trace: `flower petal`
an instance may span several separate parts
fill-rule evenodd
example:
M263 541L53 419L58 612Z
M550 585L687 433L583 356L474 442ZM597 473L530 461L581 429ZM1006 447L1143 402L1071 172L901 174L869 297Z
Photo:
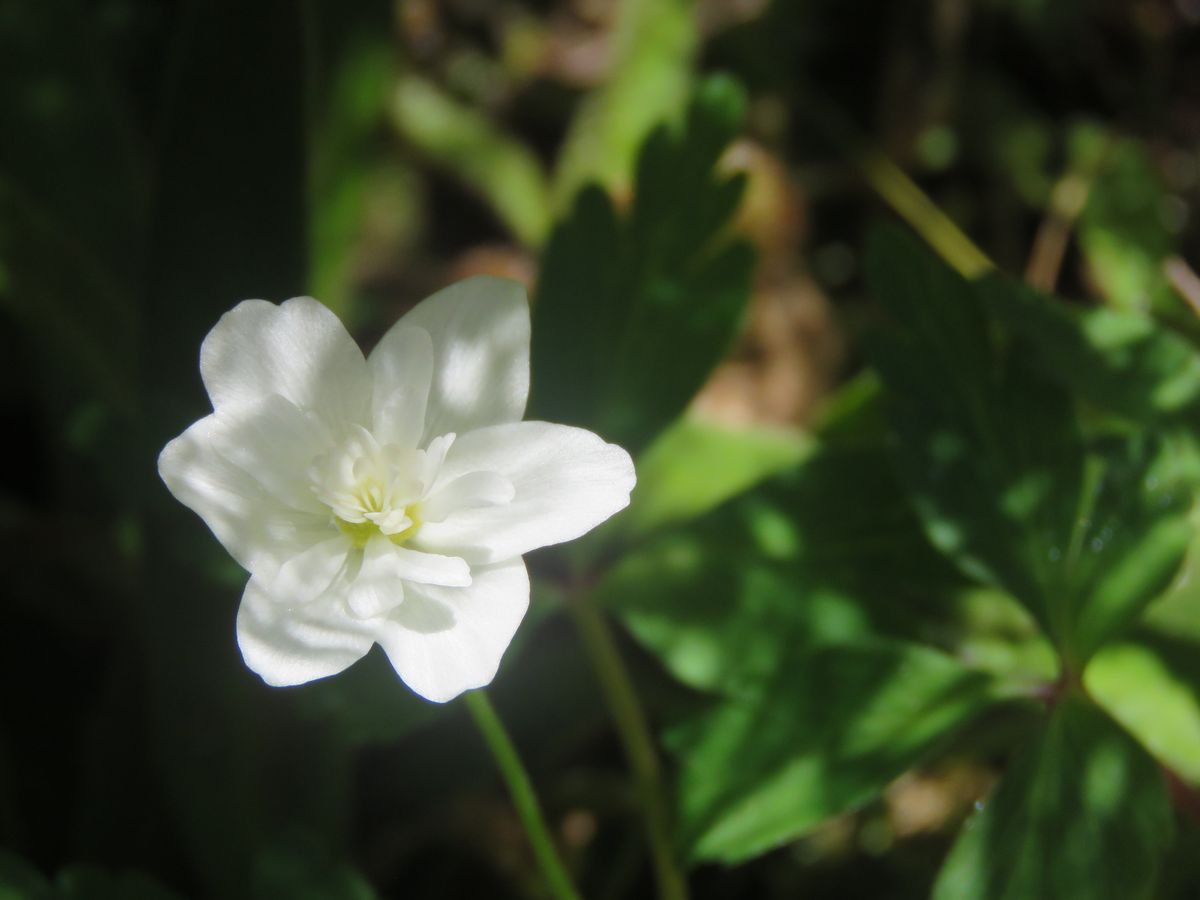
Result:
M475 570L471 586L460 588L410 585L409 598L376 625L376 637L398 674L413 691L434 702L445 702L465 691L488 684L495 675L502 657L529 605L529 582L523 561L519 558Z
M420 327L432 337L434 369L422 445L439 435L522 419L529 389L530 321L528 302L522 287L513 281L481 276L455 283L423 301L399 321L397 327Z
M308 604L291 604L274 599L253 577L246 587L237 618L237 639L246 665L272 686L295 685L336 674L348 667L367 653L374 641L371 630L345 614L340 600L333 591Z
M328 511L312 490L310 471L314 460L327 450L331 442L328 431L313 414L306 415L284 397L274 394L252 403L222 408L212 415L213 425L209 432L212 449L248 474L274 496L288 506L328 517Z
M332 311L310 298L294 298L278 306L261 300L247 300L223 316L202 343L200 365L203 382L215 409L256 402L275 392L301 409L315 411L326 423L340 430L349 423L368 424L371 399L371 379L361 351Z
M421 504L421 519L427 522L442 522L449 515L463 509L503 505L511 502L515 495L515 487L509 479L494 472L477 471L465 474L441 486Z
M477 471L494 472L510 480L516 491L510 504L459 509L441 522L426 522L415 537L414 547L465 556L470 560L487 562L507 559L536 548L575 539L625 507L636 478L629 453L583 429L540 422L520 422L486 428L458 436L441 471L438 488L464 475Z
M158 472L173 496L200 516L220 542L241 566L269 582L283 563L312 545L328 537L331 527L328 516L297 509L284 503L251 475L215 450L222 427L215 414L198 421L165 447L158 459Z
M363 551L360 568L352 576L346 591L347 605L354 616L364 620L379 616L401 604L405 597L404 582L395 572L394 545L384 536L377 534L371 537Z
M423 584L453 587L464 587L470 585L472 581L471 570L465 561L458 557L434 554L397 546L393 547L394 569L397 576L408 582Z
M339 533L333 537L311 546L285 562L269 585L270 594L281 601L293 604L310 603L325 593L347 564L347 557L352 549L352 543L346 536Z
M416 447L424 432L427 403L433 374L433 345L429 333L421 328L409 326L403 319L387 332L369 356L368 362L373 380L373 432L381 443L392 444L408 449Z

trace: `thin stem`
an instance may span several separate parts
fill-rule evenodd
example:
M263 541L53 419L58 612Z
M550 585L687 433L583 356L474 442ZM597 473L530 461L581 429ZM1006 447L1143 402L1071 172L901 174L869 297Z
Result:
M903 219L950 265L966 278L973 279L995 268L991 260L892 159L879 150L869 147L843 113L824 97L814 91L802 99L811 121L840 153L851 162L874 191Z
M636 781L661 900L687 900L688 894L686 880L675 859L668 810L657 751L633 683L616 646L610 629L602 614L584 599L568 604L588 654Z
M487 696L481 689L464 694L464 701L487 744L507 785L515 807L520 817L548 887L556 900L582 900L558 855L529 777L504 726Z
M995 268L990 260L899 166L881 152L873 149L859 148L852 157L863 176L876 192L953 267L966 278L975 278Z

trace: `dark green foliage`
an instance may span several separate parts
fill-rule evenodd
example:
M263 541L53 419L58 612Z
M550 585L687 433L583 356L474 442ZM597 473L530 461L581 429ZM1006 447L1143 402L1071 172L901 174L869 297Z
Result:
M914 635L948 627L952 597L963 582L924 539L891 474L886 456L877 449L820 449L798 469L717 510L695 524L662 537L626 555L599 586L598 598L612 606L637 638L652 650L676 677L696 688L730 694L740 694L773 673L797 647L859 638L874 633Z
M883 377L896 443L896 461L931 541L972 576L1010 591L1040 621L1076 674L1102 642L1116 634L1165 588L1182 559L1189 537L1190 476L1187 456L1156 438L1141 434L1085 440L1070 394L1035 365L1021 335L1005 334L987 316L988 306L1010 309L1027 301L1021 289L995 279L984 290L969 284L899 233L879 233L870 253L873 288L896 321L874 340L873 355ZM1064 314L1050 312L1067 346L1086 346L1082 328ZM1094 367L1110 373L1115 363L1092 350ZM1172 347L1167 336L1146 339Z
M964 830L942 872L933 896L937 900L1137 900L1154 896L1155 879L1174 827L1161 773L1144 751L1103 713L1083 698L1070 696L1054 710L1041 733L1013 762L1000 788Z
M1147 426L1178 426L1195 430L1200 427L1200 355L1188 340L1166 329L1145 313L1101 307L1078 309L1039 294L1009 278L994 275L979 287L988 308L1035 354L1039 368L1082 401Z
M939 653L913 645L881 643L847 643L793 653L750 695L727 703L668 734L668 743L681 756L680 815L684 837L694 858L733 862L759 854L867 801L985 707L989 701L987 679Z
M583 425L632 450L641 449L685 407L728 346L742 316L748 293L753 254L747 244L721 237L742 193L742 178L714 176L713 167L739 127L745 100L739 88L727 79L713 78L700 86L681 131L661 127L649 137L638 160L634 198L628 215L618 215L610 198L597 186L581 190L570 213L551 235L543 259L534 312L532 417Z

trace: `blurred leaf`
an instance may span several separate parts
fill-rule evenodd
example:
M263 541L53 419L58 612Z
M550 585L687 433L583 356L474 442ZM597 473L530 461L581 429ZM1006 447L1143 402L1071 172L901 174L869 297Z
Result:
M861 806L989 704L988 679L940 653L910 644L866 643L821 648L791 657L761 692L728 703L672 732L667 739L683 761L679 787L681 820L692 857L732 863L755 856L798 836L832 816Z
M1135 435L1098 444L1086 461L1085 487L1070 544L1056 545L1064 547L1056 604L1062 617L1067 653L1081 666L1107 640L1121 633L1170 583L1186 554L1192 531L1189 516L1192 499L1191 461L1162 441L1149 436Z
M660 122L672 120L686 103L699 36L697 11L692 0L661 0L652 4L636 0L621 0L616 6L616 16L609 61L609 76L585 97L574 117L560 155L554 189L559 206L569 200L583 184L595 181L622 194L629 185L635 153L648 134Z
M893 477L885 455L878 449L822 448L798 467L677 532L670 533L624 556L597 588L598 600L609 605L631 631L680 681L698 689L734 694L752 690L800 646L849 640L873 633L914 636L930 625L949 627L949 599L962 585L961 577L928 545Z
M1128 900L1153 897L1155 879L1173 832L1172 816L1161 775L1147 754L1102 712L1087 701L1070 696L1057 707L1038 739L1015 759L987 806L965 827L939 877L933 895L934 900Z
M897 321L897 326L877 335L871 355L885 382L888 415L898 439L896 460L932 542L975 578L1002 585L1020 599L1052 635L1048 570L1053 547L1065 548L1073 526L1082 480L1083 446L1068 395L1026 369L1009 363L992 340L982 309L967 282L938 261L902 232L891 230L874 233L868 255L869 280L874 293Z
M61 872L56 879L55 900L180 900L180 895L163 887L153 879L140 873L129 872L114 874L94 866L81 864L72 866Z
M391 158L394 154L387 132L387 110L396 73L395 52L390 39L392 6L384 0L375 0L346 7L312 3L308 8L315 21L311 27L316 53L316 82L310 102L309 154L310 238L310 291L345 321L351 320L349 305L356 258L366 238L367 219L373 199L381 194L399 202L399 209L411 209L411 184L403 194L393 188L395 180L403 180Z
M0 301L29 332L48 364L37 375L73 400L96 396L128 415L133 412L137 329L132 282L140 267L145 208L145 165L132 138L130 117L113 88L113 76L96 35L97 15L92 6L67 0L31 4L13 0L1 0L0 5L0 56L4 61L4 77L0 79L0 117L5 123L0 159Z
M1078 670L1100 644L1123 628L1166 586L1183 557L1189 536L1186 458L1153 438L1137 435L1098 443L1087 453L1069 396L1030 367L1022 344L1002 342L984 315L983 295L898 232L878 235L872 246L870 265L873 289L899 323L897 327L878 336L873 355L886 385L889 416L898 439L895 456L931 541L974 577L1004 587L1026 606Z
M51 887L39 871L29 863L15 854L0 848L0 900L52 900Z
M376 649L336 678L321 679L298 687L290 692L301 714L312 720L350 746L394 741L438 715L446 707L433 704L418 697L402 683L382 652Z
M535 381L531 399L536 417L586 426L636 452L681 413L732 340L747 300L753 253L745 243L719 239L741 196L742 178L715 179L712 168L739 125L745 100L739 88L728 79L712 78L698 90L683 131L657 130L645 143L639 160L635 199L628 218L619 220L607 195L594 186L581 192L571 214L555 229L545 252L534 312L532 362Z
M1080 398L1097 407L1113 411L1133 421L1150 425L1177 424L1200 429L1200 353L1185 339L1159 325L1153 318L1138 312L1103 308L1077 310L1034 291L1010 279L994 276L983 283L980 290L997 317L1035 351L1040 368Z
M404 74L396 84L391 104L391 119L399 134L435 164L445 168L482 196L492 207L503 223L526 245L537 246L543 241L550 224L549 190L540 164L531 150L500 131L479 112L455 100L430 83L412 74Z
M638 482L632 495L630 507L618 524L629 537L640 536L675 522L693 519L777 473L798 464L810 448L810 441L798 432L775 428L751 427L734 428L685 415L662 433L637 461Z
M61 871L54 880L53 885L28 863L15 855L0 849L0 900L180 900L180 895L167 889L154 879L139 872L113 872L88 864L74 864Z
M1152 754L1184 780L1194 785L1200 785L1200 681L1187 682L1150 643L1128 641L1106 647L1090 663L1085 673L1085 682L1089 694L1119 722L1135 735Z
M334 858L324 847L310 836L298 834L275 843L260 854L255 863L251 896L255 900L374 900L376 894L364 877L351 866Z
M1079 242L1101 292L1115 308L1129 310L1169 310L1179 305L1163 271L1163 263L1174 251L1176 240L1165 218L1167 196L1164 186L1147 159L1141 142L1134 139L1112 139L1095 126L1079 126L1072 135L1072 155L1103 154L1103 165L1091 188L1087 204L1078 221Z

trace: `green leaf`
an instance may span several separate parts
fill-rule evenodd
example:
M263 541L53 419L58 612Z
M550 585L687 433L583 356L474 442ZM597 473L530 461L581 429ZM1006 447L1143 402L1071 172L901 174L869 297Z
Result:
M24 859L4 849L0 849L0 900L51 900L51 887L39 871Z
M1149 751L1183 780L1193 785L1200 785L1200 680L1195 663L1190 673L1181 672L1150 638L1143 640L1123 642L1105 647L1091 662L1085 672L1085 682L1089 695L1140 740ZM1187 645L1186 651L1190 657L1200 652L1196 645Z
M1073 155L1102 154L1102 172L1094 181L1077 225L1080 246L1101 291L1112 306L1120 309L1169 311L1180 305L1165 276L1163 263L1174 251L1176 240L1163 215L1168 192L1147 158L1141 141L1109 137L1093 126L1078 126L1072 137Z
M667 741L681 757L680 816L692 858L733 863L761 853L803 834L827 818L861 806L989 704L988 680L940 653L913 645L870 643L821 648L792 657L761 692L727 703L670 733Z
M661 0L652 4L636 0L622 0L617 4L610 63L610 77L585 97L574 116L559 159L554 189L556 197L565 202L583 185L593 181L620 192L628 188L636 150L656 124L676 115L686 102L699 37L698 18L690 0Z
M1088 701L1070 696L1057 707L1039 737L1016 758L984 810L967 824L939 877L933 894L934 900L1137 900L1153 896L1155 880L1173 833L1172 815L1159 769L1131 737Z
M1167 584L1184 556L1189 534L1185 511L1190 502L1188 458L1158 439L1138 434L1084 444L1070 395L1032 366L1023 343L1006 339L985 316L984 290L963 280L900 233L878 234L870 252L871 284L898 324L877 338L873 355L885 383L889 419L897 439L895 459L931 541L971 576L1006 589L1034 615L1076 672L1103 642L1119 633ZM1007 284L995 281L986 290L994 298Z
M638 482L632 495L629 509L622 517L620 524L623 534L631 538L641 536L675 522L693 519L775 474L798 464L809 450L812 442L798 432L776 428L750 427L735 428L685 415L662 433L637 461Z
M608 196L596 186L582 190L570 215L554 230L545 252L534 311L532 362L534 382L531 399L534 417L586 426L636 452L684 410L736 333L748 296L753 253L746 243L723 239L722 233L740 200L742 178L719 179L712 174L717 159L738 128L745 100L739 88L726 78L713 78L698 90L682 131L661 128L648 139L641 152L633 205L628 217L618 217Z
M610 606L634 635L682 682L698 689L733 694L744 692L771 675L797 647L882 633L914 636L929 626L947 628L949 602L963 584L956 571L929 546L898 487L883 451L878 448L819 448L802 465L677 532L667 534L625 555L597 587L597 600Z
M1137 422L1155 426L1176 424L1200 429L1200 355L1191 343L1140 312L1109 309L1075 309L1009 279L994 275L981 284L981 292L999 319L1035 351L1040 368L1082 400Z
M1073 526L1083 475L1083 444L1068 396L1062 390L1008 359L994 342L980 304L968 283L899 231L880 231L873 235L868 257L869 277L874 294L897 320L897 327L876 337L871 355L885 382L888 415L897 438L897 463L932 542L972 576L1007 588L1052 633L1049 587L1052 548L1064 548Z
M515 139L499 131L478 111L460 103L417 75L406 74L396 84L391 106L391 119L396 129L403 138L438 165L447 169L482 196L514 235L525 244L535 246L541 243L548 229L550 213L549 191L541 165L532 151Z
M1193 530L1189 521L1192 492L1191 460L1160 439L1140 434L1098 443L1086 461L1086 478L1077 520L1070 543L1063 546L1057 598L1064 644L1068 656L1081 666L1105 641L1121 633L1168 586L1186 555Z
M360 277L364 254L395 256L412 233L420 201L414 173L397 158L386 132L387 116L396 74L395 52L389 29L394 9L384 0L372 0L346 7L310 3L313 83L309 105L309 291L348 323L353 322L351 303L356 276Z

